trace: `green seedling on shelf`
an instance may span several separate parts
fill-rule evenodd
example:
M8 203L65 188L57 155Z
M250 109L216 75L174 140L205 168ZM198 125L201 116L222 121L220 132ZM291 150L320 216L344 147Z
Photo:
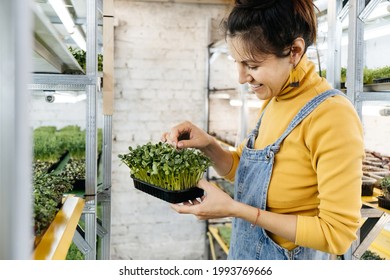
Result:
M148 143L144 145L139 145L135 148L129 147L129 153L118 155L122 162L126 164L130 169L130 173L134 178L165 189L175 191L184 190L195 186L202 177L207 168L211 165L211 160L199 150L191 148L187 149L176 149L169 144L160 142L156 144Z
M74 125L69 125L57 130L56 127L49 126L36 128L33 133L34 139L33 138L34 148L34 160L43 160L53 162L57 160L62 155L68 150L72 159L85 159L86 141L86 131L79 128L81 127ZM102 152L102 142L103 138L102 129L98 129L97 133L98 141L98 152Z
M59 209L62 202L63 193L69 192L72 188L72 182L69 182L67 178L63 174L47 173L47 167L43 164L34 165L33 188L33 214L34 232L36 236L40 236L47 228L54 218Z
M85 51L81 49L69 47L69 50L82 68L83 68L84 71L86 71L86 51ZM98 71L103 71L103 56L102 54L98 54Z
M390 200L390 176L386 176L388 177L385 177L381 180L380 185L383 192L383 196L384 195L386 199Z
M377 68L373 69L370 69L366 67L364 67L363 72L363 83L366 84L371 84L373 83L375 79L388 78L390 78L390 66L384 66L382 67ZM347 76L347 69L344 67L341 68L340 78L340 82L346 82ZM321 76L326 78L326 70L321 70Z

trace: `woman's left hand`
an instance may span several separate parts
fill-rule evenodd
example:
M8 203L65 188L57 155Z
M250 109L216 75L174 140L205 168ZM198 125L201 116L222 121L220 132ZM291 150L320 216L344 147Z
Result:
M233 208L234 208L235 201L225 192L206 180L203 179L198 182L198 187L204 190L205 194L200 200L194 200L191 202L186 202L182 204L171 204L171 207L177 212L181 214L192 214L196 216L199 220L204 220L216 218L232 217L234 214Z

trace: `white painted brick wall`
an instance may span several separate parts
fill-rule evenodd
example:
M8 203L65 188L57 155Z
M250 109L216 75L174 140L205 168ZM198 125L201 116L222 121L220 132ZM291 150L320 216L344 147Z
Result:
M179 215L170 208L169 204L134 189L126 166L120 164L117 155L126 152L128 146L159 141L162 133L182 120L189 120L202 127L205 125L206 68L207 40L208 36L207 27L208 20L212 20L214 27L226 13L226 6L164 3L148 3L124 1L115 1L115 19L118 24L115 29L115 78L116 82L115 113L113 117L113 150L111 254L111 259L208 259L206 225L204 221L198 221L193 215ZM212 36L218 33L214 30ZM237 84L234 79L231 84Z

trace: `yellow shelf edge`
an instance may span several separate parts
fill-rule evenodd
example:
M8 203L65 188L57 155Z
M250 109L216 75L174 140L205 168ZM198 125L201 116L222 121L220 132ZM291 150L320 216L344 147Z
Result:
M379 255L389 261L390 257L390 232L385 229L383 229L380 233L376 238L371 244L369 247L370 250L377 253Z
M218 228L215 226L210 226L208 227L209 231L214 238L218 243L226 254L228 254L229 250L228 246L225 243L220 236L218 232Z
M85 201L81 198L73 196L67 196L59 212L57 213L55 218L39 242L33 253L33 259L38 260L61 260L65 259L70 245L72 241L76 228L84 207Z
M379 207L378 204L378 199L377 197L382 195L382 191L380 189L376 188L374 188L373 191L373 195L371 196L362 196L362 204L369 207L374 208L387 213L390 214L390 210L385 208Z

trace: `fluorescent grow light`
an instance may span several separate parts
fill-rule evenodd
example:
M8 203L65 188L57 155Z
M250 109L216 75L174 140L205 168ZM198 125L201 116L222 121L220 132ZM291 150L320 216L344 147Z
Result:
M60 19L68 33L69 33L74 41L81 49L85 51L86 49L86 42L83 36L78 28L76 27L72 17L64 1L65 0L48 0L48 1Z

